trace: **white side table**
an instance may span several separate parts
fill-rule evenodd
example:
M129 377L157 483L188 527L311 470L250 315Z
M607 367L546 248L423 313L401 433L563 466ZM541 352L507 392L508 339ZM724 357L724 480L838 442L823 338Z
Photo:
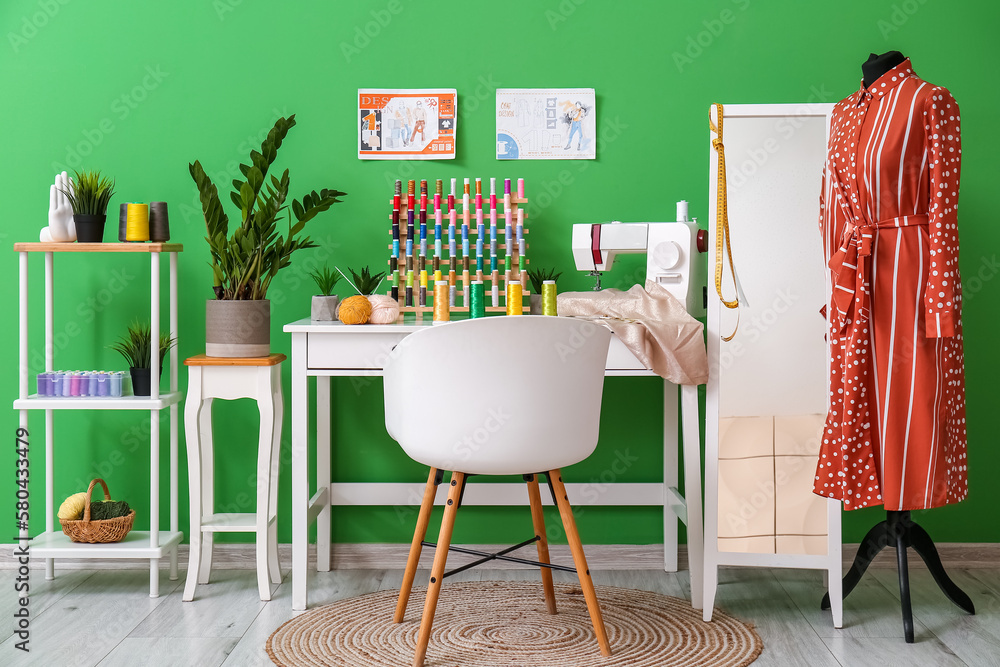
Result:
M277 551L277 495L280 441L283 412L280 367L285 355L272 353L269 357L249 358L211 357L200 355L186 359L185 364L189 369L188 393L185 408L185 432L187 445L190 504L190 557L183 601L193 601L196 585L210 582L214 532L254 532L256 536L256 564L258 584L261 600L271 600L271 584L280 584L281 574ZM260 412L260 432L257 455L257 492L256 513L214 513L214 463L211 406L215 398L227 400L250 397L257 402Z

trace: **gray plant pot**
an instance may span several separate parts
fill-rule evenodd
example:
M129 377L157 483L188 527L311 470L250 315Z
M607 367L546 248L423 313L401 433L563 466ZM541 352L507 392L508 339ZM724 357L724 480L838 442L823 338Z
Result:
M539 315L543 314L542 301L542 296L539 294L530 294L530 311L529 311L531 315Z
M207 300L206 305L206 355L214 357L263 357L270 355L270 302L266 300Z
M312 297L311 308L311 320L316 321L333 321L337 319L337 311L339 304L339 297L335 295L331 296L316 295Z

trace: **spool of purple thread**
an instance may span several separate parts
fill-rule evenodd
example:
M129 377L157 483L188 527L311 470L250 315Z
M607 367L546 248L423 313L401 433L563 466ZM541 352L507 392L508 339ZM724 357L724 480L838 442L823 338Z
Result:
M100 372L95 374L96 382L96 391L95 395L98 396L105 397L109 395L110 387L109 374L106 372Z
M40 396L52 396L52 379L51 374L47 373L39 373L37 376L37 394Z

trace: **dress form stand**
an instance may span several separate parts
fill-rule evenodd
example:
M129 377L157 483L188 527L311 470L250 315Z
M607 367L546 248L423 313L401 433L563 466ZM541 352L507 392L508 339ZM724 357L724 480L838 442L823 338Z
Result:
M896 546L904 635L906 643L913 643L914 635L907 560L907 547L911 547L924 561L935 581L948 598L959 607L970 614L975 615L975 609L970 597L952 581L945 571L932 539L920 525L912 521L909 511L891 511L887 512L887 519L875 525L866 535L860 545L851 568L843 580L843 598L847 597L856 586L875 557L887 546ZM828 593L822 600L821 608L825 610L831 607Z

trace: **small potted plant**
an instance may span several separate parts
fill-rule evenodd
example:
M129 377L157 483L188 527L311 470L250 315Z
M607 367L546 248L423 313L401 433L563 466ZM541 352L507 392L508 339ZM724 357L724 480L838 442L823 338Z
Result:
M100 171L86 171L82 173L74 171L73 186L62 190L69 200L72 207L78 242L102 242L104 231L108 204L114 193L114 180L101 176Z
M532 288L532 292L530 296L530 314L535 315L542 315L542 291L543 283L547 281L556 281L560 277L562 272L557 272L553 269L534 269L528 268L527 272L529 276Z
M151 353L151 325L136 322L128 327L126 334L113 344L110 348L119 352L129 364L133 388L133 395L138 396L151 396L151 371L150 367ZM159 361L158 378L162 373L162 365L166 352L176 344L176 338L171 338L167 332L159 335Z
M340 298L332 293L341 276L337 271L331 271L327 265L309 274L317 285L321 294L312 296L311 309L311 320L318 321L335 321Z
M233 226L223 208L218 189L197 160L189 165L189 171L198 189L206 226L213 276L214 299L206 301L206 355L223 357L266 357L270 351L270 303L266 297L268 288L279 270L289 265L295 251L317 246L303 233L304 225L339 201L347 193L329 188L308 192L299 200L289 198L290 181L288 168L276 176L269 173L288 132L296 123L294 114L277 120L258 150L251 150L249 164L238 165L244 180L234 179L229 198L238 210Z
M348 280L359 294L348 298L341 303L338 319L345 324L364 324L370 322L376 324L383 324L395 321L399 314L398 303L390 297L375 294L385 275L385 271L373 275L367 265L359 272L349 268L351 276Z

